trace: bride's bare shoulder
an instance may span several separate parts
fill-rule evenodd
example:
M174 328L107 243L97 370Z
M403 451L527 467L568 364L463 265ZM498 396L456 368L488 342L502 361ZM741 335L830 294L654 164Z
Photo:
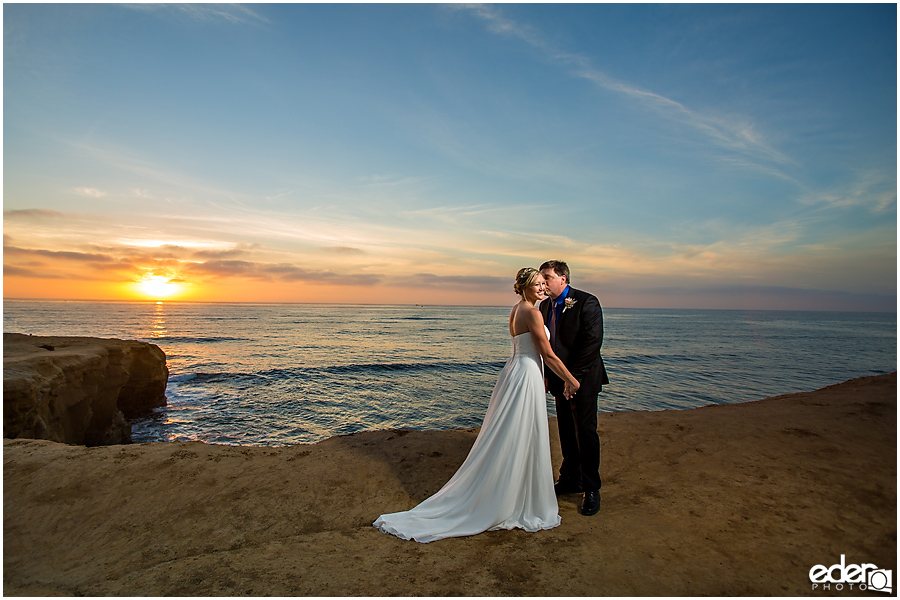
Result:
M540 312L525 303L520 302L511 309L509 320L510 324L510 333L514 336L519 335L530 330L538 321L543 322Z
M542 312L531 306L523 305L516 317L516 321L523 326L524 329L530 329L535 325L543 325L544 321L544 317L540 316Z

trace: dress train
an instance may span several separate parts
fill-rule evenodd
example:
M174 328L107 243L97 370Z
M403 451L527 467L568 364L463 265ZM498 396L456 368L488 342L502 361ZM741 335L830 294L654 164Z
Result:
M520 528L530 532L556 527L560 524L551 463L548 424L541 358L529 332L512 337L513 354L502 370L493 391L482 427L464 463L441 489L411 510L382 515L372 524L383 532L424 543L450 537L467 536L490 530Z

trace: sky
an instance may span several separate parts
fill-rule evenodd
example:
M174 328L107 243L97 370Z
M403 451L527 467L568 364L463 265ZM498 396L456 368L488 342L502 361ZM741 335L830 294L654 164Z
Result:
M3 298L507 305L516 302L512 287L516 270L552 259L568 262L574 287L594 293L605 307L896 311L897 301L897 4L493 4L489 5L377 4L3 4Z

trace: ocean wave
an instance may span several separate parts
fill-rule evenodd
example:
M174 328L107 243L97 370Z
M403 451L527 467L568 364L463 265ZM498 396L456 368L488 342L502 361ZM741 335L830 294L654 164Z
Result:
M213 343L239 341L249 341L245 338L221 336L166 336L164 337L154 338L150 341L154 343L164 342L183 343Z
M398 317L398 320L426 321L446 321L457 320L455 318L442 316L440 317L434 317L412 316L404 316L402 317Z
M312 370L320 373L337 374L404 372L444 371L455 372L490 372L503 367L506 361L494 361L496 362L478 363L443 362L386 363L352 364L321 367Z
M636 364L676 363L681 362L699 362L699 357L680 354L665 354L660 352L653 354L642 354L604 355L603 357L605 364L617 364L621 365Z
M338 365L318 367L300 367L268 369L257 372L199 372L174 375L169 378L169 383L182 383L186 382L199 383L254 380L267 381L282 379L312 379L323 375L340 376L372 375L394 373L446 372L451 373L494 373L506 365L504 360L478 363L438 362L395 363L373 363Z
M194 380L196 377L196 373L186 373L188 374L169 375L168 379L168 383L178 383L190 381Z

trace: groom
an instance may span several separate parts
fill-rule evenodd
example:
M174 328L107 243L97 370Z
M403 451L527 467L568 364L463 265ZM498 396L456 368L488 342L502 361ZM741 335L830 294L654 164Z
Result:
M563 460L555 489L556 495L583 492L582 515L590 516L599 512L601 480L599 473L600 445L597 429L598 394L609 381L600 352L603 336L602 310L596 296L570 287L570 275L567 263L560 261L547 261L539 268L545 280L549 297L540 303L540 310L550 331L552 349L581 385L577 393L570 401L564 397L564 382L545 366L545 376L548 388L555 398L559 433Z

